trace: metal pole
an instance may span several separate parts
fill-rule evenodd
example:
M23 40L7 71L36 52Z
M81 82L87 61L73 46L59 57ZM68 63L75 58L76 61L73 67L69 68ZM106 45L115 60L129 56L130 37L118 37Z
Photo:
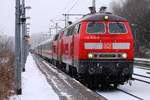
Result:
M16 14L15 19L15 71L16 85L16 94L18 94L18 95L22 94L21 81L21 41L20 26L20 0L16 0L16 11L15 16Z
M25 41L25 62L26 62L28 54L29 54L29 45L27 41ZM27 29L27 25L25 28L25 35L28 36L29 36L29 31Z
M56 23L56 35L58 32L58 23Z
M22 18L24 18L25 19L22 23L22 63L21 61L22 65L22 70L24 73L25 69L25 65L26 55L25 51L26 53L26 46L24 38L26 34L26 19L25 16L26 18L25 13L25 0L22 0Z
M51 28L49 28L49 36L51 39L52 34L51 36Z
M92 0L92 5L96 10L96 1L94 0Z
M69 19L69 15L67 15L66 19L67 27L68 25Z
M26 62L27 58L27 57L29 53L30 46L29 41L27 41L25 42L26 46L25 51L26 49L25 56L26 54L25 60ZM28 34L26 29L26 36L30 37L29 36L29 32Z
M65 28L67 25L67 16L68 15L64 14L65 18Z

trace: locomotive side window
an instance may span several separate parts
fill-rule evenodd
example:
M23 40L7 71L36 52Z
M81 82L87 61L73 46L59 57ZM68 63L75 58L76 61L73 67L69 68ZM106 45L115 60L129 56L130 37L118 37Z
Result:
M126 28L124 24L124 23L119 22L121 23L117 22L111 22L113 23L109 23L109 32L112 34L124 34L128 32L126 32Z
M78 27L77 33L81 32L80 31L81 24L79 24Z
M71 26L70 35L71 35L75 34L74 33L75 26L73 26L72 28Z
M101 22L89 22L88 24L87 31L88 33L93 34L104 34L105 32L105 24Z
M74 34L77 34L78 28L78 24L77 24L74 29Z
M71 29L68 29L67 32L66 36L69 36L71 33Z
M74 32L75 26L73 26L67 30L67 32L66 36L69 36L74 34Z
M80 28L81 24L77 24L74 29L74 33L77 34L80 32Z

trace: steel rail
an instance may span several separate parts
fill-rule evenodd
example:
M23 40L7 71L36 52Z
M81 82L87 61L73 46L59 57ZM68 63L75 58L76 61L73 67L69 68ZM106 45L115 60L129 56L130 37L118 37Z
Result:
M132 79L142 82L149 84L150 84L150 82L139 79L135 78Z
M118 89L116 90L123 92L127 94L140 100L144 100L144 99L135 95L128 92L121 89L116 88Z
M146 67L134 66L139 69L150 70L150 68Z
M142 77L150 79L150 77L148 76L146 76L134 73L133 75Z

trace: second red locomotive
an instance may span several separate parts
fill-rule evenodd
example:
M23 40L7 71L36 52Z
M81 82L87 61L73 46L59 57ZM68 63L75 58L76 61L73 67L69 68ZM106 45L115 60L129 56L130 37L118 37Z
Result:
M132 78L133 70L134 47L134 41L132 35L132 34L129 23L128 23L127 19L108 13L96 13L89 15L85 16L81 19L65 28L55 35L54 39L46 41L38 45L35 49L36 53L48 59L54 64L71 75L76 77L78 79L83 83L93 87L96 87L100 85L113 84L116 88L118 84L124 84L124 83Z

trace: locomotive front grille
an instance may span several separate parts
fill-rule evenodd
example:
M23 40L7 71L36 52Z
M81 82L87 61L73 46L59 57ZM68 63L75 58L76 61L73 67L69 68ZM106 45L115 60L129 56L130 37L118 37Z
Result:
M123 55L122 57L123 53L93 53L93 59L123 59Z
M114 54L98 54L100 58L101 57L116 57L118 55Z

